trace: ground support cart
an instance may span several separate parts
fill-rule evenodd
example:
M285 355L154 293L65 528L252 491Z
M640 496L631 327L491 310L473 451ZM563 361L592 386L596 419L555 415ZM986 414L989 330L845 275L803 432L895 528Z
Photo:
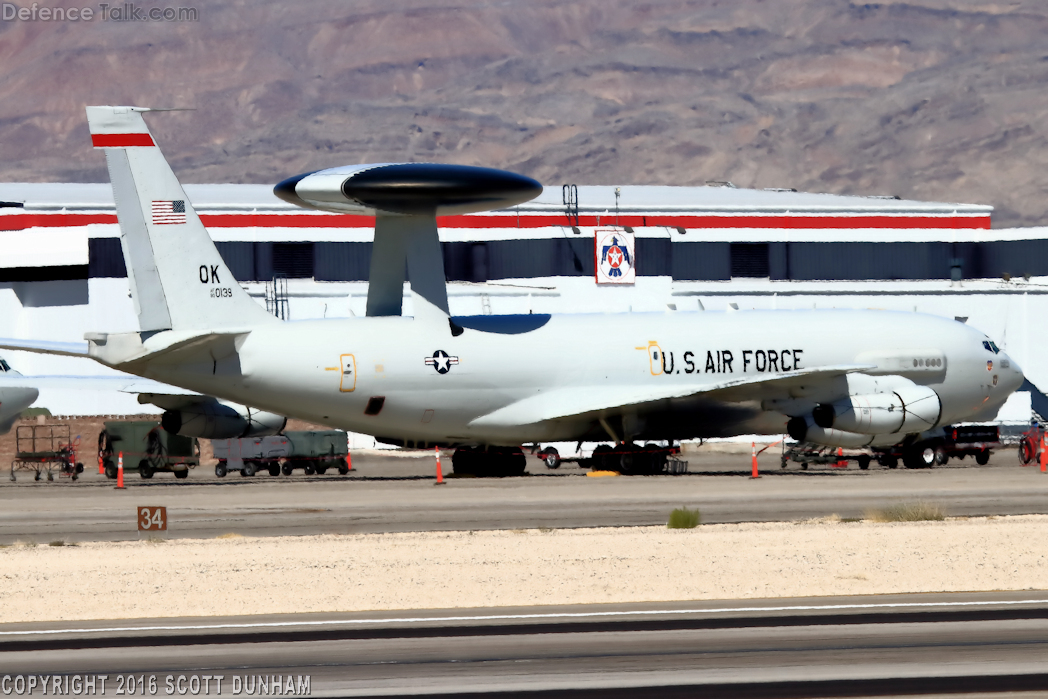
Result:
M16 481L16 470L34 471L34 480L39 481L45 473L48 481L53 481L55 472L76 481L79 474L83 472L83 464L77 461L77 450L79 439L71 440L69 425L21 425L16 428L16 453L11 465L10 480Z
M199 446L196 438L172 434L163 429L157 421L115 421L104 423L104 429L99 435L99 452L105 475L111 479L117 478L117 455L123 454L125 470L137 469L142 479L148 479L158 472L170 472L180 479L188 478L190 469L199 465Z
M218 462L215 469L216 476L223 477L230 471L239 471L243 477L254 476L259 470L267 470L271 476L292 474L295 469L302 469L306 475L325 474L329 468L337 468L340 474L345 475L349 473L348 454L348 437L346 432L339 430L323 430L319 431L293 431L266 437L212 440L214 454Z
M1018 455L1021 465L1026 466L1038 462L1041 457L1041 453L1044 447L1045 431L1038 425L1034 425L1031 429L1023 434L1019 442Z
M784 447L780 461L780 468L785 469L790 461L800 464L801 470L807 470L809 464L824 464L839 467L846 468L849 461L854 461L863 470L867 470L873 458L868 454L847 455L836 447L818 446L806 443L798 443Z

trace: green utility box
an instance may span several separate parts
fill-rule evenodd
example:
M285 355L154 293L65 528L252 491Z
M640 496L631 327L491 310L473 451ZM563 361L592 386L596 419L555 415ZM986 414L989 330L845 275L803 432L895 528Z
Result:
M177 478L188 478L189 469L199 465L199 447L196 438L170 434L155 421L115 421L104 423L104 429L99 435L99 453L102 458L104 471L107 477L113 479L117 477L117 457L122 453L125 472L137 469L142 478L149 479L157 472L173 472Z

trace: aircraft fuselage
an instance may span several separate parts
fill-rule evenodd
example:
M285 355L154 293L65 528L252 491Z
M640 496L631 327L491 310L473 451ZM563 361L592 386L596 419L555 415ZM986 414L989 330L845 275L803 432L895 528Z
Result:
M483 424L483 417L525 399L547 395L550 401L573 400L593 391L641 392L673 386L701 391L735 381L772 378L813 367L862 364L870 353L913 361L914 369L903 376L936 391L943 405L939 425L969 419L1004 400L1022 382L1022 373L1004 353L997 354L984 347L985 335L959 322L920 314L865 310L681 312L651 314L486 316L457 319L465 329L460 335L407 317L377 317L274 324L253 329L239 347L237 365L152 366L147 376L231 400L382 438L413 443L519 444L528 442L610 438L598 418L631 439L682 439L748 433L780 434L785 431L786 414L761 408L761 401L794 397L798 392L768 388L649 402L633 410L611 410L521 424ZM839 382L819 383L810 399L831 401L848 394Z

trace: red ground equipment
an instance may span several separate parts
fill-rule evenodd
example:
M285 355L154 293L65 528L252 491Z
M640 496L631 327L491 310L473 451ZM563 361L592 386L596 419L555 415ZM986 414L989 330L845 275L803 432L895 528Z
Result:
M54 481L54 473L77 480L79 474L83 472L83 464L77 461L77 449L79 442L79 435L74 441L70 437L70 425L38 425L21 425L16 428L16 454L11 466L10 477L12 481L16 480L15 472L19 470L34 471L34 480L39 481L45 473L48 481Z

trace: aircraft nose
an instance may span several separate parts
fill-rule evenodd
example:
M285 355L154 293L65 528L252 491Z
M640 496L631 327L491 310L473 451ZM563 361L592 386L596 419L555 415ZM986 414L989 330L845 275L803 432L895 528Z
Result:
M1004 354L1001 359L1002 371L1001 382L1007 391L1012 392L1018 389L1024 382L1024 374L1021 368L1013 359Z

